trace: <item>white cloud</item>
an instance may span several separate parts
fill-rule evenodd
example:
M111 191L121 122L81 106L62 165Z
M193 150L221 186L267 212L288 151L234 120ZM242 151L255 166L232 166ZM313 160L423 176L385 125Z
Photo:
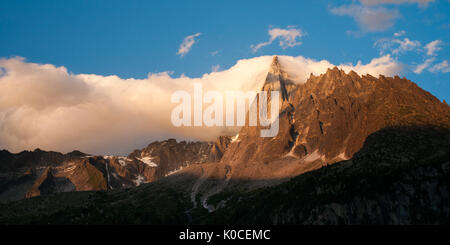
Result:
M420 42L416 40L411 40L407 38L402 39L404 40L394 39L393 42L398 44L398 47L392 50L393 55L394 54L405 53L405 52L414 50L421 46Z
M441 50L441 47L443 43L441 40L436 40L429 43L422 48L420 42L416 40L411 40L407 38L400 39L392 38L382 38L374 43L374 46L378 46L380 50L380 54L389 53L396 56L411 51L416 51L421 53L428 58L422 63L414 66L412 71L417 74L421 74L425 69L429 68L428 70L432 72L448 72L446 61L443 61L442 63L431 66L436 59L431 56L435 56L437 51Z
M435 73L439 72L446 73L450 72L450 67L447 60L445 60L435 65L428 70L431 72L435 72Z
M201 35L201 33L195 33L197 34L190 35L184 38L183 42L181 44L177 53L177 55L179 55L182 57L186 55L190 50L195 43L196 42L195 38Z
M406 31L402 30L401 31L394 33L395 38L396 37L399 37L405 35L406 33Z
M338 66L348 73L351 69L360 74L370 74L374 76L382 75L391 76L400 74L404 66L390 56L390 55L386 55L381 57L372 59L368 64L363 64L359 60L356 65L348 64Z
M219 52L217 49L216 51L210 52L211 56L216 56Z
M23 58L0 59L0 143L0 147L16 152L21 150L38 148L65 152L77 149L92 154L126 154L137 148L143 147L152 141L173 137L178 139L201 140L213 140L220 135L236 133L237 128L207 127L175 128L171 123L171 111L177 105L170 102L170 97L174 91L185 90L192 93L194 83L202 83L204 91L212 90L223 91L255 91L261 88L272 60L272 56L264 56L255 58L240 60L231 68L221 71L209 73L197 78L182 76L174 78L167 72L151 74L145 79L123 79L116 76L105 76L89 74L71 74L66 68L27 62ZM304 83L311 73L318 75L335 66L326 60L318 61L300 56L296 57L283 56L279 59L282 66L297 83ZM375 76L379 74L392 75L400 72L401 65L387 55L374 59L369 64L345 64L338 66L347 71L352 69L361 74L369 73Z
M378 52L381 54L385 54L391 52L392 49L394 44L392 41L392 38L381 38L374 43L374 47L378 47L380 51Z
M273 40L279 39L279 45L284 49L285 49L289 47L293 47L303 44L297 40L297 39L301 38L304 34L302 30L293 28L294 27L289 27L286 29L274 28L269 30L268 33L270 37L270 39L266 42L260 43L255 45L251 45L253 52L257 52L259 49L263 47L272 44Z
M426 52L427 50L427 55L432 56L436 54L434 53L442 49L440 46L444 43L440 40L436 40L429 43L425 46Z
M370 7L359 5L345 5L337 7L330 9L331 13L341 16L352 16L359 26L362 31L367 31L372 32L381 31L385 30L390 27L394 24L395 19L399 17L399 13L395 10L387 9L383 7Z
M430 58L426 59L424 63L417 65L415 69L412 71L417 74L421 74L423 71L424 70L429 67L432 63L433 61L434 63L435 58Z
M380 49L380 53L383 54L389 52L394 55L397 55L405 53L409 51L412 51L419 50L421 44L419 41L415 40L411 40L408 38L399 39L393 38L384 38L379 40L374 43L374 46L378 46Z
M373 32L386 30L393 25L395 20L400 16L399 12L395 9L385 7L388 5L411 4L415 3L422 7L427 7L429 3L434 2L434 0L359 0L360 4L343 5L335 8L331 8L331 13L342 16L349 16L353 17L360 27L362 31L369 32ZM401 36L406 33L402 31L398 33L395 33L394 36Z
M433 0L360 0L361 3L365 5L371 5L390 4L401 4L412 3L416 3L420 5L421 6L426 6L430 3L435 1Z

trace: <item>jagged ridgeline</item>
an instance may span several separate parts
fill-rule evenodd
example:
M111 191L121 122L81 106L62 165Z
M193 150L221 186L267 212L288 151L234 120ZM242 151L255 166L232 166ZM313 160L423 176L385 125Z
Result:
M136 150L127 156L92 156L76 151L66 154L54 152L48 152L37 149L31 152L25 151L15 154L4 150L0 152L0 201L3 202L23 199L41 195L47 195L62 192L101 190L107 190L136 187L142 184L154 181L177 172L186 167L195 164L219 161L230 139L226 137L220 137L216 143L204 142L178 142L173 139L152 143L140 150Z
M91 156L78 152L66 154L39 151L12 154L6 151L0 152L1 172L0 201L27 199L16 202L1 204L0 223L133 223L159 224L189 223L314 224L352 224L375 223L382 224L449 223L450 202L448 192L450 188L449 168L450 160L450 107L406 78L364 75L351 71L347 73L335 67L318 76L311 75L304 84L295 83L283 69L281 57L273 57L262 91L280 91L279 131L277 136L268 138L260 137L261 126L243 126L237 135L220 137L216 142L178 142L171 140L156 142L125 157L109 156Z

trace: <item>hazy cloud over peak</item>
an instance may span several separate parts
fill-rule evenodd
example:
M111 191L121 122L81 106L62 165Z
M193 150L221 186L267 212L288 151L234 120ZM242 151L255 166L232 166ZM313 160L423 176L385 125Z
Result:
M199 127L177 128L171 125L171 111L176 105L170 102L171 94L180 89L192 94L193 83L202 83L204 91L216 90L223 93L227 91L258 91L263 84L273 57L268 55L254 58L240 60L231 68L215 71L196 78L181 76L176 78L167 72L151 74L146 79L123 79L117 76L105 76L89 74L72 74L65 68L47 64L30 63L21 58L0 59L0 123L0 147L14 152L38 148L66 152L77 149L91 154L127 154L136 148L140 148L155 140L171 138L194 140L215 140L217 136L235 134L238 128L210 127ZM318 61L300 56L296 57L280 56L279 60L282 67L296 83L304 83L311 73L318 75L335 65L325 60ZM368 73L375 76L380 74L389 75L398 74L403 66L387 55L373 60L367 64L343 64L338 66L346 71L353 70L361 74Z

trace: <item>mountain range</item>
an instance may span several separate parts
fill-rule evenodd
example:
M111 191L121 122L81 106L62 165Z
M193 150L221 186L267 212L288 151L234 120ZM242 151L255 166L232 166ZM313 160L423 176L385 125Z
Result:
M261 91L279 91L281 95L278 136L268 138L260 137L261 126L243 126L235 136L221 136L214 142L178 142L173 139L153 143L126 156L94 156L77 151L65 154L39 150L11 153L5 150L0 153L0 223L7 224L213 224L450 224L450 107L406 78L363 75L351 71L347 73L335 67L318 76L311 74L305 83L299 84L292 81L275 55Z

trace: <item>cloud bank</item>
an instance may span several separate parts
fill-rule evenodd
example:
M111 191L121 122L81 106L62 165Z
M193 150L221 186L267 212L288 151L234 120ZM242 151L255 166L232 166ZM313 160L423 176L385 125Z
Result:
M222 92L229 91L255 91L260 90L268 71L273 56L262 56L254 58L240 60L231 68L221 71L214 71L197 78L183 76L174 78L167 72L151 74L145 79L123 79L117 76L105 76L90 74L72 74L64 67L57 67L53 65L31 63L21 58L0 59L0 147L15 152L37 148L66 152L77 149L92 154L127 154L136 148L140 148L155 140L161 140L171 137L179 139L198 140L213 140L220 135L236 133L237 128L212 127L201 127L177 128L171 125L171 110L178 105L170 103L171 94L179 89L192 93L194 83L201 83L204 91L215 90ZM326 60L318 61L300 56L296 57L281 56L279 60L284 70L298 83L304 83L311 73L318 75L335 66ZM347 71L352 69L361 74L368 73L375 76L380 74L393 75L400 72L402 66L388 55L373 60L367 64L343 64L338 66Z

